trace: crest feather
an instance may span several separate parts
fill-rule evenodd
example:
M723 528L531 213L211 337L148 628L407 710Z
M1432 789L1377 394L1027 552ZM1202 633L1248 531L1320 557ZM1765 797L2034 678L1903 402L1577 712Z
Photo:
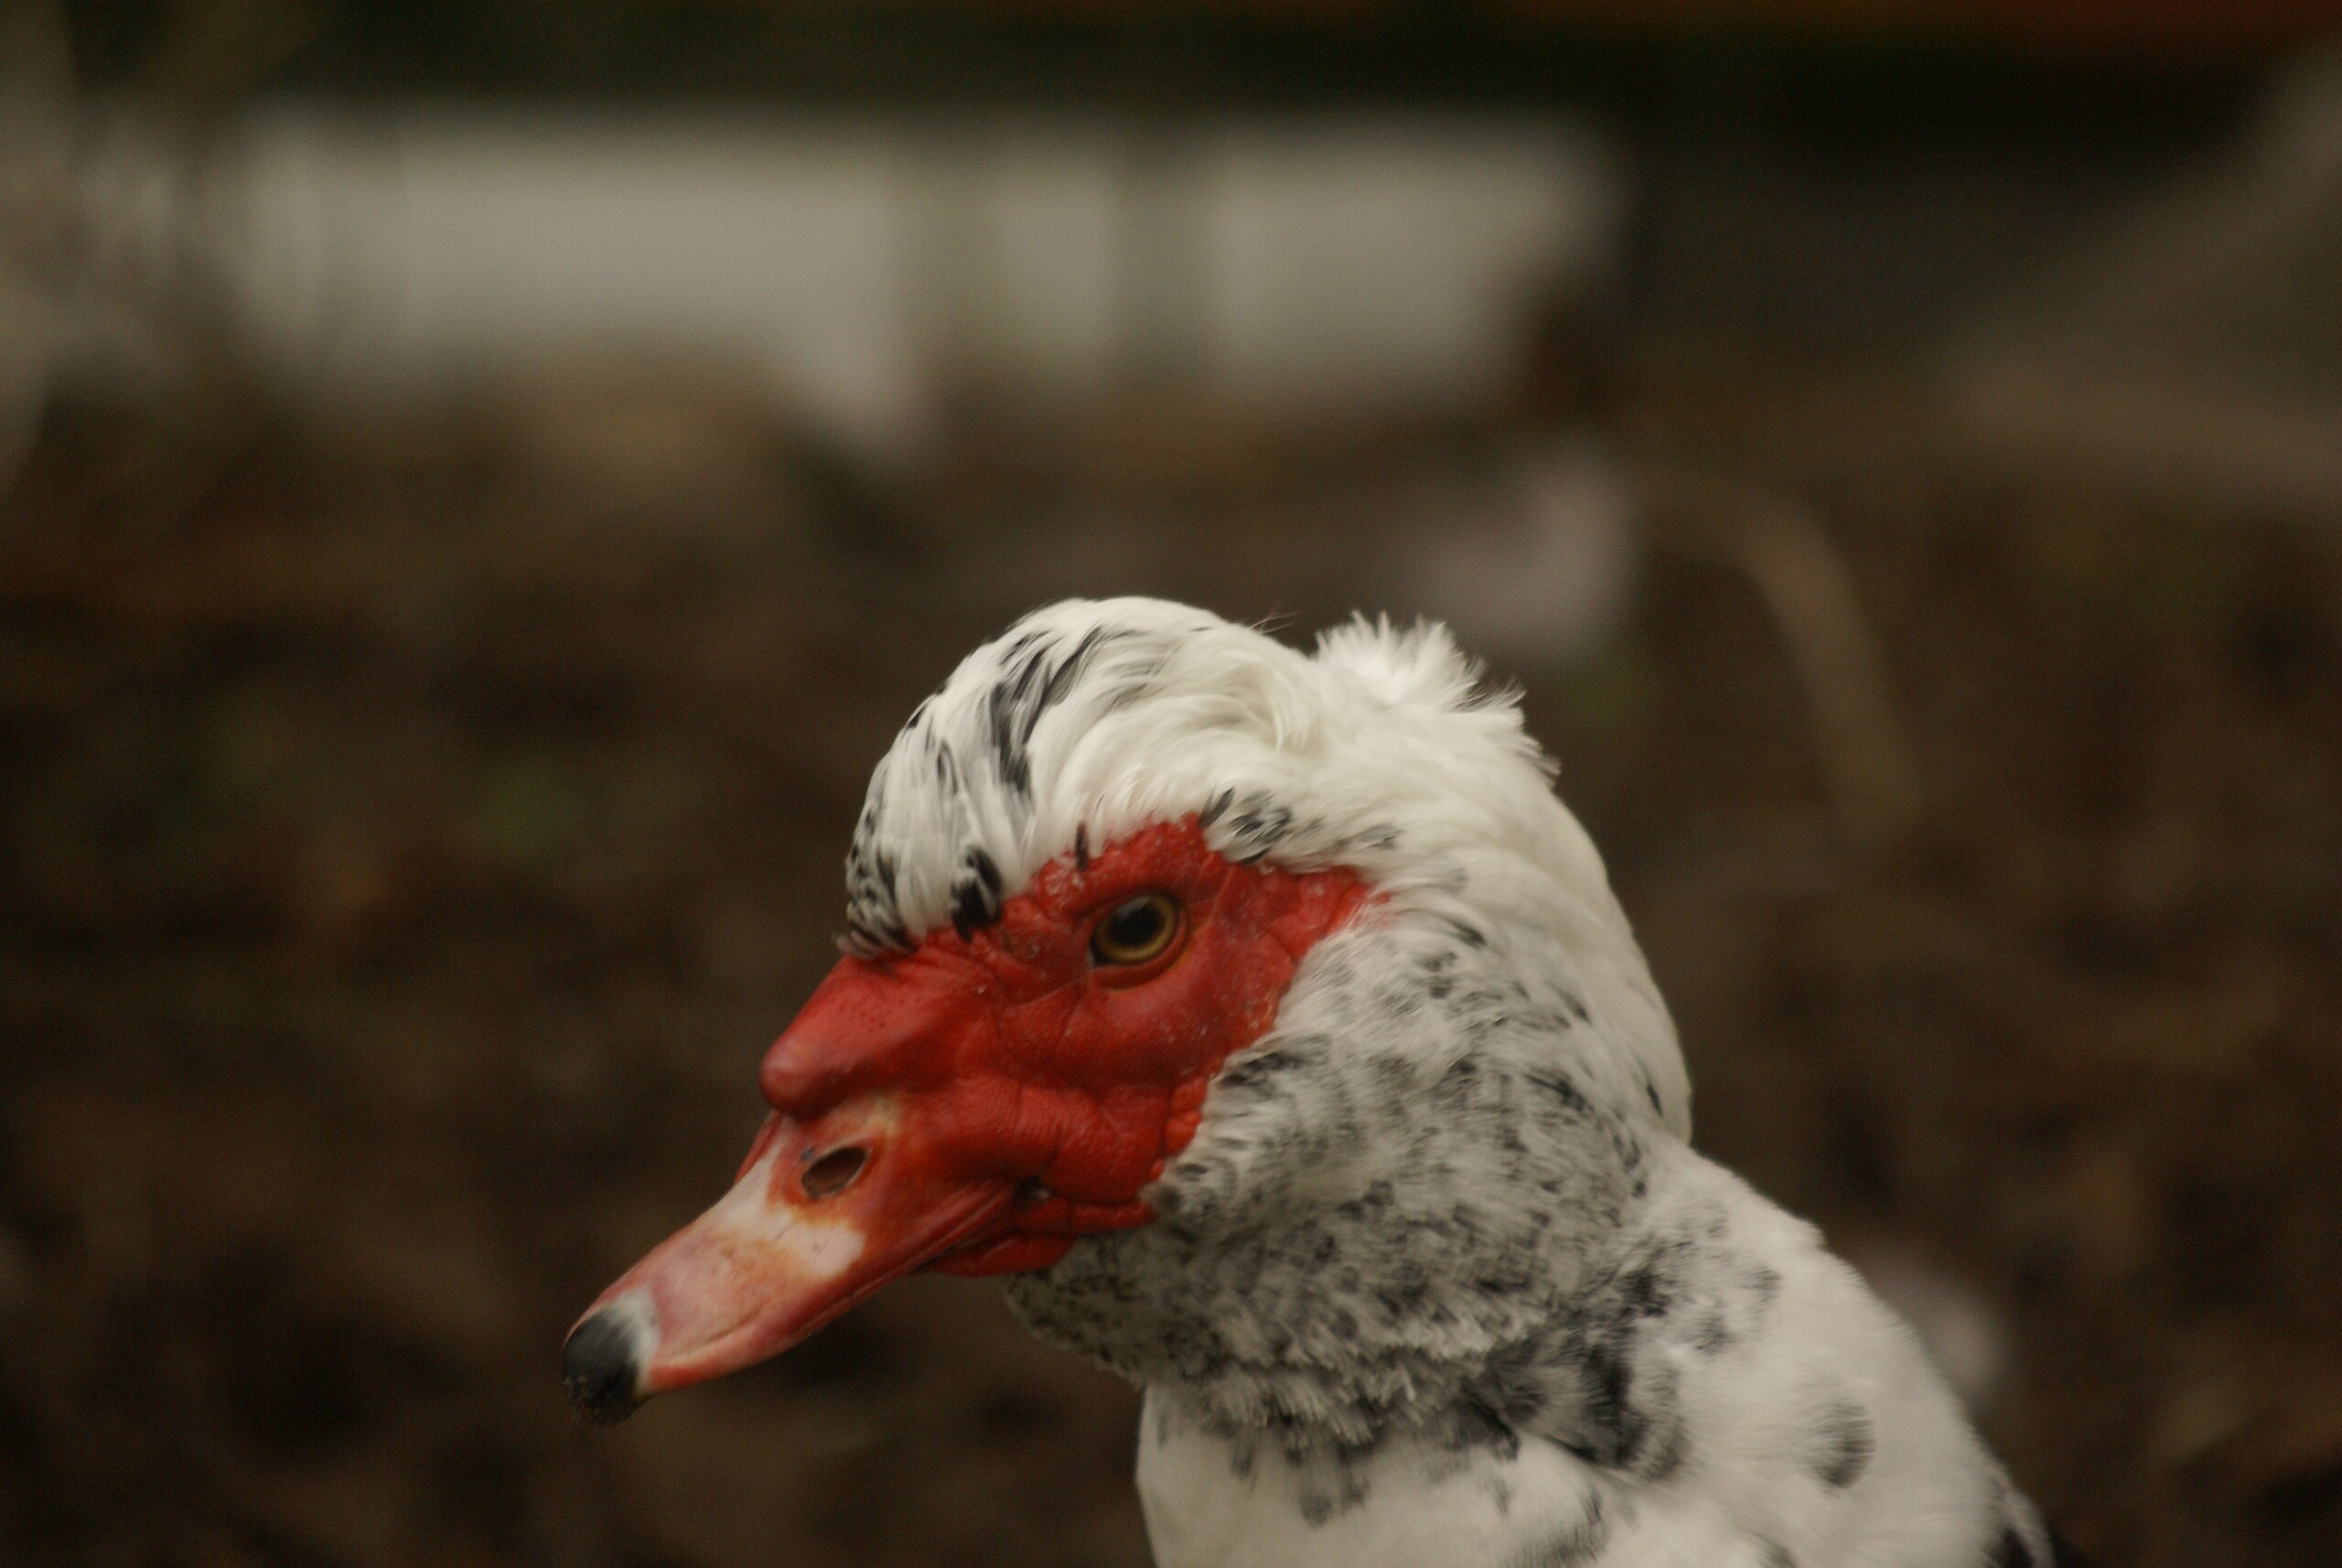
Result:
M1374 695L1389 704L1423 706L1449 712L1481 706L1513 707L1512 693L1481 690L1482 668L1460 650L1445 624L1421 620L1407 628L1395 627L1387 615L1370 618L1361 612L1348 623L1319 634L1316 660L1329 669L1347 672Z

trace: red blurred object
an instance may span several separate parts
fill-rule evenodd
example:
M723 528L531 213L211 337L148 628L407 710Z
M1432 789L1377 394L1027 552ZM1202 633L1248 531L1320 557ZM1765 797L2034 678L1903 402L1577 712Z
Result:
M2342 36L2342 0L1484 0L1479 9L1486 18L1588 24L1622 29L1746 28L1886 40L1967 42L2064 54L2163 57L2197 52L2264 53ZM961 0L963 9L1017 15L1072 16L1102 20L1155 12L1369 26L1403 12L1395 0ZM795 6L802 0L762 0L768 5Z
M2157 53L2200 48L2254 50L2298 44L2342 32L2342 0L1510 0L1509 8L1520 14L1558 19L1585 19L1636 24L1736 24L1780 27L1803 30L1971 39L2084 52Z

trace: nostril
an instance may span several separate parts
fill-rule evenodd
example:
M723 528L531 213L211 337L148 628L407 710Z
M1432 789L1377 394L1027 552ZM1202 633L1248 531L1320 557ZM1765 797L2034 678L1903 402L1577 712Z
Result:
M809 1198L821 1199L837 1195L854 1183L866 1165L869 1155L862 1147L847 1146L833 1150L811 1162L800 1175L800 1187Z

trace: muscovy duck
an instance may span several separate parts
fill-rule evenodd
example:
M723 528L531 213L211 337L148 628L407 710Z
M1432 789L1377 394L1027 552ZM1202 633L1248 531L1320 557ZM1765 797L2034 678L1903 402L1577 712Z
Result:
M1129 597L1047 607L972 654L911 718L876 769L848 854L846 951L763 1059L760 1088L772 1108L730 1193L614 1283L571 1333L564 1362L572 1398L597 1419L784 1349L907 1271L997 1275L1027 1326L1144 1388L1136 1480L1161 1568L2036 1568L2051 1563L2049 1540L1907 1330L1803 1224L1689 1146L1689 1082L1671 1023L1587 834L1552 792L1552 771L1508 696L1488 691L1443 628L1359 621L1324 635L1313 656L1191 607Z

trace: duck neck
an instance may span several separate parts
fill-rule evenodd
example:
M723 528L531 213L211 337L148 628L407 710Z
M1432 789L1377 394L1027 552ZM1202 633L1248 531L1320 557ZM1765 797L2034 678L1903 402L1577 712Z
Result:
M1186 1422L1246 1450L1267 1445L1300 1461L1318 1453L1355 1455L1410 1432L1443 1444L1509 1441L1516 1373L1525 1359L1545 1358L1583 1299L1617 1273L1648 1199L1647 1166L1666 1135L1599 1107L1557 1067L1505 1068L1503 1054L1468 1053L1440 1062L1411 1050L1373 1051L1329 1035L1277 1036L1230 1064L1208 1129L1149 1194L1159 1219L1136 1230L1086 1240L1051 1269L1005 1282L1010 1304L1037 1335L1100 1363L1175 1404Z

